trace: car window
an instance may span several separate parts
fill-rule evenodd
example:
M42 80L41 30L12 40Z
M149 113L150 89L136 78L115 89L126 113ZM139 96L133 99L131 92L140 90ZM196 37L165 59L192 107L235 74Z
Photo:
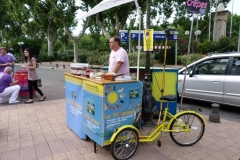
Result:
M191 72L193 67L192 66L188 68L187 69L187 73L186 74L190 74L190 72ZM185 70L185 69L179 73L180 74L185 74Z
M193 72L194 74L203 75L210 75L208 74L215 75L220 75L224 74L225 69L228 61L228 58L216 58L212 59L209 59L201 62L195 65L194 71Z
M234 75L240 75L240 57L235 57L233 61L232 68L231 69L231 73L229 74Z

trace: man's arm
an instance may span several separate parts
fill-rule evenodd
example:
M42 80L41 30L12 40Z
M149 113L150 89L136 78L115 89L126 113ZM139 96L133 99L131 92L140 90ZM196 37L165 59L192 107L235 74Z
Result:
M0 63L0 66L10 66L10 63L4 63L6 64Z
M117 62L114 67L113 72L116 73L118 72L121 67L123 63L124 62L118 61Z
M18 84L19 81L15 81L11 83L9 83L9 86L19 85Z
M10 64L9 62L10 66L14 66L14 62L15 63L13 60Z

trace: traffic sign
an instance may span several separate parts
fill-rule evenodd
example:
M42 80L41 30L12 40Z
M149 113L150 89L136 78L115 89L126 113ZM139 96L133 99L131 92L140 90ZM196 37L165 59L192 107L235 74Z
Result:
M119 30L119 34L120 42L122 43L123 42L127 42L128 40L128 30Z
M131 30L130 32L131 38L130 36L131 40L138 40L139 32L139 30ZM141 29L140 34L140 40L143 40L143 32Z
M129 37L128 39L129 33L128 35L128 30L119 30L119 36L121 44L126 44L121 42L128 42ZM166 33L163 31L154 31L153 36L153 40L165 40L166 38ZM133 40L138 40L139 32L139 30L131 30L130 33L130 39ZM168 40L178 40L178 32L175 32L174 35L169 37ZM143 30L141 30L140 33L140 40L143 40Z
M166 33L163 31L154 31L153 38L155 40L165 40L166 38ZM174 35L169 37L168 40L177 40L178 38L178 34L177 31Z

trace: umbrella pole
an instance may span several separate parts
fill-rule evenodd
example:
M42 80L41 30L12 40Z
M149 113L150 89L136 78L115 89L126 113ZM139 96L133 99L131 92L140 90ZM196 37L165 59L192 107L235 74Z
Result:
M140 56L140 38L141 24L141 11L139 6L136 0L135 0L135 4L137 8L138 16L139 26L138 41L138 53L137 68L137 80L139 80L139 70Z

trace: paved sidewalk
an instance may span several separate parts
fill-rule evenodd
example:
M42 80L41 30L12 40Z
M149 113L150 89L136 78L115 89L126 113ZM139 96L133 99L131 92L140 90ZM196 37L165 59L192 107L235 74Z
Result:
M89 140L88 141L82 140L75 135L68 127L66 124L66 118L65 99L58 100L48 100L41 102L35 102L32 104L5 105L0 107L1 112L0 131L0 144L1 160L34 160L38 159L45 160L109 160L113 159L110 152L99 146L97 146L97 153L93 153L93 142ZM151 160L166 160L170 159L179 160L228 160L226 159L237 160L240 158L240 123L221 119L221 123L208 122L208 115L203 115L207 123L205 133L202 139L195 145L188 147L182 147L175 144L170 138L169 134L165 133L161 139L162 143L162 147L158 147L156 142L139 144L139 147L132 159L133 160L142 160L146 159Z

